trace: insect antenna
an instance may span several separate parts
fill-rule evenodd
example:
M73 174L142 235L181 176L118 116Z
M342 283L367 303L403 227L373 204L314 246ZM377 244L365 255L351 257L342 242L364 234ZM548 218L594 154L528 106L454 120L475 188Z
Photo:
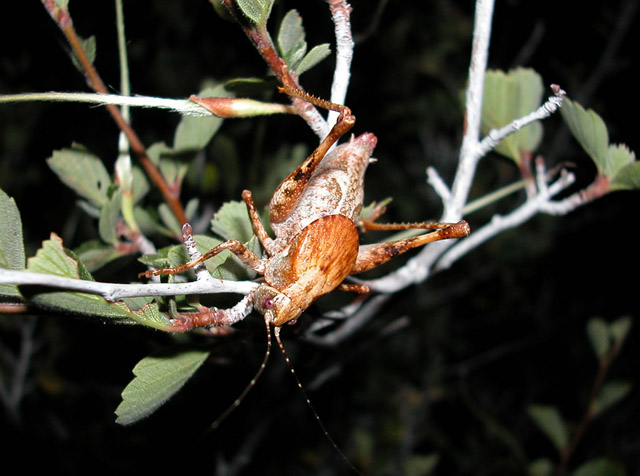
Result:
M265 369L271 353L272 343L271 331L269 322L265 319L265 324L267 332L267 346L263 360L258 370L242 392L228 408L214 421L204 433L203 437L216 430L220 425L242 402L246 396L255 385L257 381Z
M280 327L275 327L274 331L277 343L280 349L288 367L306 403L312 412L324 435L348 466L357 474L362 476L362 474L354 465L339 447L333 438L332 438L314 407L311 401L303 387L296 373L292 363L288 356L280 337Z

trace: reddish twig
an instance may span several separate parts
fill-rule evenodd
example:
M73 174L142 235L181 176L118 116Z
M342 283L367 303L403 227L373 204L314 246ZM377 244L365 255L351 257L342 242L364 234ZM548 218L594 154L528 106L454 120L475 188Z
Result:
M152 181L157 186L165 200L180 223L184 224L187 220L181 203L179 199L179 184L171 186L166 181L158 169L149 158L145 147L131 126L123 117L118 106L106 104L105 106L118 127L126 136L133 151L139 158L141 164ZM86 78L89 87L99 94L108 94L109 91L94 66L89 59L74 28L68 10L62 8L53 0L42 0L44 6L64 35L77 58Z

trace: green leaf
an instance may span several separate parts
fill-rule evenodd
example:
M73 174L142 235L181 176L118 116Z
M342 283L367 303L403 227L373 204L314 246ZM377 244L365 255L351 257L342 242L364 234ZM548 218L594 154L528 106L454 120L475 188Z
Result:
M115 411L117 417L116 422L123 425L128 425L136 422L150 415L176 393L193 375L209 356L209 352L197 349L173 349L165 350L142 359L133 369L135 377L126 387L122 394L122 401Z
M86 199L95 207L100 208L108 201L108 189L112 182L110 176L100 159L83 148L76 145L72 148L55 151L47 161L49 166L60 179L80 196Z
M214 215L212 219L211 226L212 231L226 240L235 239L244 243L248 242L254 235L253 226L246 205L243 201L231 201L223 204L221 208Z
M305 39L305 32L302 23L302 19L297 10L293 9L287 12L282 21L277 36L277 45L282 57L291 69L295 69L296 64L304 57L307 49L307 45Z
M79 41L90 63L94 64L97 52L96 37L93 35L87 38L79 38ZM85 69L82 66L80 61L74 51L70 52L72 63L79 71L84 73Z
M624 160L618 160L618 162L622 164L616 171L611 181L609 188L611 191L618 190L635 190L640 189L640 162L635 162L635 153L631 151L624 145L613 145L609 147L609 154L627 156Z
M174 154L181 154L199 152L209 143L222 124L223 119L218 117L212 116L199 117L193 116L183 116L177 127L174 137L173 150ZM198 93L198 97L233 97L225 88L223 84L215 87L205 88Z
M630 392L632 385L630 382L617 380L608 382L603 385L593 407L594 414L597 415L616 403L623 398Z
M264 26L270 14L274 1L275 0L237 0L236 3L245 16L255 23L261 26Z
M21 219L19 211L13 198L10 197L0 188L0 268L14 270L23 270L25 267L25 253ZM0 285L0 295L20 298L21 296L17 286L13 285Z
M607 355L610 348L609 328L606 322L600 318L591 318L587 324L587 333L593 349L599 361L602 361Z
M128 320L136 320L136 316L120 304L107 301L100 295L80 292L53 291L40 287L23 287L21 289L24 295L29 295L29 301L41 308L81 315ZM48 274L76 279L92 280L91 276L84 266L79 262L71 251L65 249L61 239L53 232L50 239L43 242L43 246L39 249L34 257L29 258L27 265L27 270L32 272Z
M173 236L181 236L181 224L180 224L168 205L165 203L161 203L158 207L158 212L163 223L170 231Z
M540 458L530 463L528 467L528 476L552 476L554 473L554 465L549 459L545 458Z
M561 114L574 137L594 162L600 175L609 176L610 170L607 169L609 140L607 128L601 117L591 109L585 110L581 105L565 97L561 110Z
M618 343L620 343L624 341L630 330L632 325L632 320L630 316L624 316L619 318L615 321L609 325L609 330L610 334L614 340Z
M556 408L552 406L532 405L527 410L529 416L536 424L539 428L552 443L560 454L568 445L568 431L565 423L562 417Z
M328 44L322 44L314 47L307 54L307 44L305 40L305 33L302 23L302 19L297 10L294 9L287 12L280 26L277 38L277 44L279 52L287 64L290 70L300 74L310 69L331 54L331 50Z
M97 240L93 240L82 243L78 248L74 249L74 253L78 256L79 260L84 264L89 272L93 272L103 267L107 264L123 256L122 253L112 246Z
M99 233L102 240L107 243L112 244L118 243L117 224L120 217L121 204L122 200L122 193L120 189L117 189L101 208L99 223Z
M541 77L534 70L522 68L516 68L507 73L497 70L491 70L486 73L485 81L482 114L482 128L484 135L493 129L499 129L509 124L514 120L522 117L532 112L540 106L543 93L543 85ZM540 144L542 137L542 126L540 122L534 122L521 130L503 139L495 149L496 152L519 163L523 153L532 154Z
M626 476L627 473L625 467L619 463L606 458L601 458L599 459L594 459L587 462L582 465L572 473L572 476Z
M323 60L331 54L331 50L328 43L324 43L316 46L312 48L309 52L300 62L296 67L295 70L299 75L307 71Z
M439 455L434 453L427 455L415 455L411 457L405 462L404 467L403 475L408 476L424 476L432 473L439 462Z

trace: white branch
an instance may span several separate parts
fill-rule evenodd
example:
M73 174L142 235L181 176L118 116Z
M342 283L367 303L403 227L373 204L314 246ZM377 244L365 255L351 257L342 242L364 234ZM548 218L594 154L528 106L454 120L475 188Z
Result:
M497 130L493 128L482 141L478 145L477 149L478 159L484 156L498 145L498 143L508 136L518 131L531 123L548 117L559 109L562 105L563 100L566 92L556 85L552 85L554 96L549 97L547 101L536 110L521 118L513 120L511 123Z
M469 70L468 85L465 98L465 129L460 151L458 166L452 189L452 198L446 205L441 221L446 222L457 222L462 216L462 210L467 199L475 173L478 160L481 156L478 151L485 78L492 23L494 0L476 0L476 7L472 46L472 53Z
M111 94L77 93L55 92L46 92L44 93L26 93L10 95L0 95L0 103L24 102L37 101L64 102L75 102L95 104L101 106L109 104L121 106L140 107L146 108L167 109L184 115L199 116L213 116L211 112L202 106L188 99L170 99L157 97L141 96L127 96Z
M331 102L339 104L345 104L346 95L350 80L354 43L351 29L350 18L350 7L346 1L342 0L328 0L334 24L336 43L336 62L331 92ZM330 125L334 124L339 113L335 111L329 111L328 122Z
M0 269L0 284L21 285L33 285L59 288L71 291L82 292L101 295L109 301L115 301L125 298L151 296L167 296L224 293L248 294L260 284L248 281L233 281L216 279L183 283L165 283L131 284L109 283L89 281L33 272Z

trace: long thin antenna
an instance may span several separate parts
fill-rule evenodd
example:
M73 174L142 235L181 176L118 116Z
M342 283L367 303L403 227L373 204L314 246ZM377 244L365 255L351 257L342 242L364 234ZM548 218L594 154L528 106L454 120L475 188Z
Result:
M272 344L271 331L269 322L265 317L265 323L267 334L267 348L261 365L254 376L242 392L230 406L213 422L205 432L204 436L217 429L220 425L242 402L251 389L253 388L265 369L270 356Z
M331 436L319 416L311 402L311 401L304 389L296 373L292 363L287 354L284 346L280 338L280 327L275 327L274 331L277 343L283 355L287 365L291 373L294 378L301 393L307 404L311 410L323 433L333 447L350 468L357 474L363 476L361 472L360 472L343 452Z

